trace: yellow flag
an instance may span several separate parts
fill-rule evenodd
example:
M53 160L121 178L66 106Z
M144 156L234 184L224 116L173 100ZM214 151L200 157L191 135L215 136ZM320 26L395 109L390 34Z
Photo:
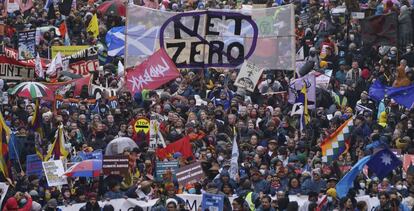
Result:
M65 140L64 134L63 131L63 126L59 126L55 136L55 140L51 147L48 151L46 157L44 157L44 161L48 161L49 159L53 157L54 160L57 160L61 158L62 157L66 158L68 156L69 152L64 148Z
M92 32L94 37L97 38L99 34L99 28L98 19L96 14L95 13L92 17L91 21L90 21L88 26L87 28L87 32Z

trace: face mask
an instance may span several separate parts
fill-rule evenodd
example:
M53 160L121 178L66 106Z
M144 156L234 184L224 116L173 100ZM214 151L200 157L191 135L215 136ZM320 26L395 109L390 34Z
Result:
M402 190L402 185L396 185L396 189L398 190Z
M195 194L196 193L196 189L194 188L190 188L188 191L189 194Z
M409 128L412 128L412 124L407 124L408 129Z
M411 50L412 49L408 48L407 47L406 52L411 52Z
M333 198L330 196L327 197L328 202L332 202Z
M27 203L27 199L26 198L22 198L19 202L22 206L23 205Z
M224 159L221 155L216 159L220 162L224 160Z
M105 113L106 109L101 109L100 111L103 113Z
M359 184L362 189L365 188L365 183L361 183Z
M351 34L350 37L349 37L351 41L353 41L355 37L353 37L355 36Z
M262 169L259 170L262 175L264 175L266 172L266 170Z
M338 92L341 94L339 95L344 95L345 93L346 92L342 90Z
M208 153L206 154L207 158L211 158L212 156L212 154L210 153Z

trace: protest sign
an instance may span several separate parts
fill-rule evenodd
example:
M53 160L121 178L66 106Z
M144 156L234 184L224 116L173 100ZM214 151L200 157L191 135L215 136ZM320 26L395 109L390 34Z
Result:
M160 122L162 117L159 115L151 115L150 123L149 144L149 148L150 150L154 150L160 145L165 148L166 146L164 139L161 133L159 128L160 126Z
M54 160L50 161L41 163L43 164L43 169L45 173L46 178L49 186L56 186L68 184L67 181L67 179L64 175L63 177L64 169L62 161L63 160Z
M202 210L217 211L223 211L224 197L224 195L213 194L207 193L203 193L202 198Z
M0 193L1 195L0 200L0 204L2 204L5 197L7 193L9 186L8 184L1 182L0 183Z
M128 156L120 155L115 155L113 156L104 156L103 161L103 173L106 175L124 175L128 173L128 167L129 161Z
M253 92L263 72L263 69L247 61L245 61L242 66L234 84L236 86L241 88L245 88L248 91Z
M34 59L36 55L36 50L35 46L36 42L35 37L36 39L36 30L27 30L29 31L24 31L18 32L18 58L19 60L23 60Z
M170 170L172 174L175 177L178 167L178 161L170 161L166 162L156 162L156 167L155 176L156 180L162 180L162 177L164 173L168 170Z
M78 156L84 160L88 160L93 159L102 160L103 158L102 150L98 150L91 152L87 153L82 151L78 153Z
M19 0L6 0L7 11L8 13L12 13L20 9L19 6L19 5L17 1Z
M176 175L178 182L184 186L188 183L192 183L200 180L203 176L203 172L202 168L201 163L197 162L192 164L184 166L180 168L176 171Z
M144 118L138 118L135 122L134 126L136 134L137 133L138 133L142 132L146 134L149 132L150 128L150 121L148 119Z
M284 69L293 70L295 66L295 30L293 5L288 5L276 7L252 10L234 11L221 11L217 10L197 11L182 13L167 12L134 5L128 5L127 10L127 28L125 62L127 68L135 66L143 61L159 49L164 49L178 68L204 68L213 67L238 68L246 59L255 64L261 64L263 68L274 69Z
M26 160L26 173L28 176L32 175L36 175L40 177L43 175L43 170L42 161L37 154L33 154L31 155L27 155Z
M126 87L133 93L139 92L145 89L154 90L172 80L180 76L180 74L175 65L164 50L161 49L152 55L146 60L138 66L128 71L126 77Z
M63 64L64 68L63 69L68 71L74 74L83 75L89 75L89 73L93 71L97 71L99 66L98 53L98 47L96 46L93 46L86 48L68 56L63 57Z
M406 173L410 165L414 165L414 155L410 154L405 154L403 157L403 169Z
M56 54L60 52L62 56L70 56L77 53L78 52L88 48L90 46L84 45L80 45L78 46L52 46L51 49L51 58L53 58L57 55Z

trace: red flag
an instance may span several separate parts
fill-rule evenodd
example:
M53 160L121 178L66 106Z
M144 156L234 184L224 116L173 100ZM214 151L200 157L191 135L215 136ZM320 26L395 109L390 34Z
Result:
M190 142L190 138L189 136L185 136L179 140L167 145L165 148L161 149L157 149L156 152L157 156L162 160L168 157L173 155L176 152L180 152L184 158L186 158L193 157L192 146Z
M75 87L74 92L74 96L79 96L82 90L82 87L85 85L89 86L90 76L87 76L82 78L71 80L66 82L50 83L44 83L48 88L47 92L47 96L42 99L44 100L51 101L55 101L56 93L56 91L62 90L60 91L63 92L69 89L73 86Z
M167 54L164 49L160 49L152 55L146 60L138 66L132 69L127 73L126 78L126 86L133 94L141 91L144 89L154 90L172 80L178 77L180 74L174 63Z
M59 27L59 31L62 38L64 38L66 34L67 30L66 23L64 20L60 25Z

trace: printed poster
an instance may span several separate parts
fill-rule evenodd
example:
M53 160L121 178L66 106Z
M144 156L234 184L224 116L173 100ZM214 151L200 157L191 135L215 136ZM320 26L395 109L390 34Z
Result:
M67 179L65 176L62 176L64 172L64 169L63 164L61 160L51 160L53 161L44 162L42 163L45 174L48 184L48 186L58 186L68 184Z
M18 32L18 60L25 60L34 59L36 55L36 50L35 46L36 42L36 30L28 30L30 31L26 31Z
M262 74L263 70L263 69L258 67L252 63L251 63L246 60L243 64L238 75L234 84L236 86L241 88L245 88L248 91L253 92Z

